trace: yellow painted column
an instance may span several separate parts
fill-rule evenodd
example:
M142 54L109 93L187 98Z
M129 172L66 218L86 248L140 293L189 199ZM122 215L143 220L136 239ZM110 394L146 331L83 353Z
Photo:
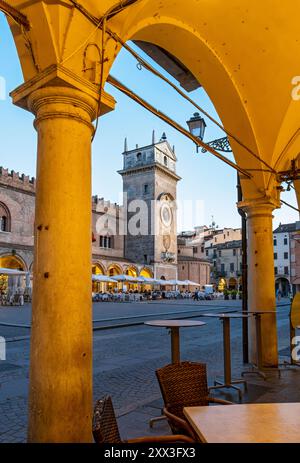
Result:
M294 180L294 185L297 201L298 209L300 209L300 180Z
M103 90L99 101L99 87L60 65L51 65L11 93L14 104L35 114L34 124L38 135L36 198L35 211L35 244L30 365L28 442L57 442L76 443L92 441L92 314L91 299L92 281L91 276L92 254L91 201L91 137L94 129L92 123L98 113L104 114L114 109L115 100Z
M243 207L247 214L248 248L248 311L276 311L274 263L273 233L272 222L272 213L277 204L267 201L252 200L252 201L239 203L239 207ZM274 366L278 365L277 326L275 313L261 315L262 343L262 358L264 366ZM250 358L251 362L256 363L256 343L255 320L252 316L249 321L250 327Z
M29 417L28 442L92 442L91 424L92 420L92 320L91 297L91 137L93 128L91 123L97 111L97 100L75 88L49 86L32 92L28 98L28 107L35 115L35 126L38 136L34 274L30 366Z

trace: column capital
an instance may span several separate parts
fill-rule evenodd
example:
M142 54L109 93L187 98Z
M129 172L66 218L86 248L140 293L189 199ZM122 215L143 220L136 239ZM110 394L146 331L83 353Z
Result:
M237 203L238 208L246 212L248 218L256 217L259 216L264 217L271 216L274 209L280 208L280 202L279 198L275 198L263 197L265 198L260 198L241 201L241 202Z
M90 122L95 119L97 115L102 115L113 110L115 106L115 101L113 97L104 91L102 93L101 104L99 104L99 86L96 85L72 72L72 71L60 65L51 65L34 77L15 89L10 94L14 104L35 114L37 113L41 106L47 103L56 103L69 104L75 106L79 105L82 109L87 110L90 116Z

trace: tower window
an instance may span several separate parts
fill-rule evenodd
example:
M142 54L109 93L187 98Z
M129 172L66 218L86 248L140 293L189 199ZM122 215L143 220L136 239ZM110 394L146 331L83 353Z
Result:
M2 203L0 203L0 231L9 232L10 230L10 226L11 222L10 217L10 213L7 207Z
M142 153L140 152L136 154L138 155L136 157L138 162L140 162L142 159Z
M2 216L1 219L0 225L1 229L1 231L7 231L7 218L6 216Z
M111 236L100 236L99 239L99 246L102 248L109 249L113 248L113 237Z
M149 192L149 186L150 185L146 184L144 186L144 194L148 194Z
M167 166L168 165L168 161L167 156L164 156L164 165Z

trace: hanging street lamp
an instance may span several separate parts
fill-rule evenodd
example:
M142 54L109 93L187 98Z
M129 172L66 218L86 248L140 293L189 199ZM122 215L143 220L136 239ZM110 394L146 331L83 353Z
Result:
M199 113L196 112L187 122L188 127L191 134L197 137L202 141L204 140L204 136L206 125L205 119L201 117ZM231 146L227 137L221 137L223 138L216 139L205 143L209 146L213 148L218 151L227 152L232 152ZM207 152L206 148L202 148L201 152L203 153ZM199 147L197 145L197 153Z

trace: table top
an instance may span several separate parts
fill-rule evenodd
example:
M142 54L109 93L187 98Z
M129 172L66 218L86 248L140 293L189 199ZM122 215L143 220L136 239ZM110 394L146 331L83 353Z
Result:
M300 403L270 403L268 404L243 404L239 405L188 407L184 408L184 414L201 440L210 443L300 443Z
M246 318L251 316L251 314L249 315L245 313L240 312L240 313L233 312L231 313L227 312L229 313L224 312L226 313L205 313L198 316L204 317L208 317L221 318Z
M259 314L275 314L278 312L274 310L270 311L256 310L258 311L250 311L244 312L242 311L241 313L249 314L251 315L254 314L252 315Z
M146 321L145 324L150 326L167 327L171 328L174 327L189 327L202 326L207 324L204 322L193 320L152 320L150 321Z

